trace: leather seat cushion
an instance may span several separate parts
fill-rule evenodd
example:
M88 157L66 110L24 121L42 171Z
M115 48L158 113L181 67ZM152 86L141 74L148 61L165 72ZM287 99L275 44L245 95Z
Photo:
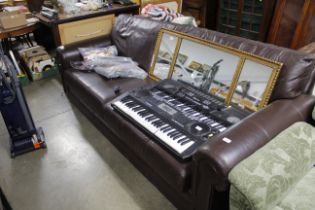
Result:
M170 186L175 186L176 190L181 192L188 188L188 186L191 176L191 161L183 162L178 161L175 157L170 154L167 150L153 140L150 136L146 134L133 123L129 121L111 108L110 102L105 106L105 110L103 119L109 128L130 148L143 160L147 163L150 168L155 171L155 173L161 176L163 180L170 184Z
M67 70L64 75L65 85L69 87L68 89L84 104L99 114L103 112L103 106L109 101L121 94L125 92L141 86L154 83L155 82L148 78L144 80L132 78L127 78L107 79L93 72L89 73L81 72L74 70ZM117 94L115 94L115 88L119 88L120 92Z

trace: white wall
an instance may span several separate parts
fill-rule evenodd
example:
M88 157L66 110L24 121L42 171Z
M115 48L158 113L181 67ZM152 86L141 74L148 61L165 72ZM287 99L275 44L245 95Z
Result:
M189 56L184 66L188 67L191 62L194 61L211 66L220 59L224 59L219 65L220 67L215 79L216 80L229 85L232 80L233 76L235 72L240 59L236 56L217 49L211 48L209 46L201 45L197 43L187 40L183 40L179 53Z

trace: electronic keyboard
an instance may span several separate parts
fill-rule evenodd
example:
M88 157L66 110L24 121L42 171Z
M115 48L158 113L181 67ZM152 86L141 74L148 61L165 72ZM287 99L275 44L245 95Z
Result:
M227 128L250 114L250 112L240 109L236 107L226 106L223 99L207 94L188 84L171 80L164 80L155 86L142 88L132 91L125 95L120 99L112 103L112 107L121 114L133 122L140 128L153 137L153 139L162 145L178 158L184 160L191 157L198 147L219 133L224 132Z

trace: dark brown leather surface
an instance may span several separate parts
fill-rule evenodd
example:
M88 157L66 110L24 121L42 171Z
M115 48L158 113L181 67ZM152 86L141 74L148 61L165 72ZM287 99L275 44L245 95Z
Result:
M64 79L69 87L71 87L73 94L80 99L88 103L93 109L99 113L102 113L104 110L104 104L116 97L125 92L136 88L154 83L153 81L148 78L144 80L132 78L107 79L95 73L89 73L81 72L73 70L67 70L64 74ZM115 88L120 90L118 94L115 93Z
M195 154L194 159L197 162L205 162L209 166L209 170L213 170L215 175L211 177L211 182L215 185L218 190L224 190L227 185L227 177L230 170L239 162L250 155L268 142L280 132L295 122L300 121L312 122L311 117L311 113L315 103L315 97L302 95L293 100L277 100L264 109L251 115L240 123L227 129L227 131L220 134L206 144L202 145ZM221 140L226 137L233 141L229 144Z
M179 191L167 182L161 177L159 173L152 169L151 164L147 164L141 157L126 145L125 141L117 137L117 133L112 132L107 126L104 122L104 118L98 115L88 106L79 101L77 97L72 94L71 90L67 91L67 95L71 102L78 107L81 112L99 129L118 150L133 163L135 167L145 175L148 179L150 181L179 209L184 210L190 210L194 209L193 204L193 200L191 194ZM96 148L97 151L104 148Z
M157 35L161 27L172 28L181 27L181 26L164 22L152 21L147 18L139 16L135 18L131 18L127 15L121 15L116 18L115 25L112 31L113 42L117 47L120 53L126 56L131 57L137 62L139 63L139 66L146 70L149 70L154 47Z
M122 116L112 109L112 108L109 102L105 107L104 118L104 123L121 139L140 157L160 176L168 183L180 192L187 188L191 177L191 162L185 162L181 163L173 156L162 147L153 141L151 137L143 132L131 122L127 120Z
M125 92L142 86L153 84L155 82L149 79L145 80L123 78L110 80L102 77L94 73L86 73L69 70L65 72L64 77L68 87L70 85L72 94L82 103L91 108L91 109L96 115L101 116L104 122L119 138L123 139L130 149L132 149L149 164L170 184L175 185L176 189L180 191L187 189L188 177L190 177L191 171L190 163L180 163L160 146L155 143L146 135L132 124L111 109L110 105L105 106L106 103ZM118 96L114 92L114 87L120 87L120 92Z
M161 23L157 21L153 21L143 17L132 17L124 15L120 15L116 20L116 23L112 33L113 41L120 51L126 55L134 58L143 68L148 70L150 65L156 38L160 28L163 27L186 33L200 38L218 43L245 51L254 54L284 63L284 65L281 71L273 93L271 97L271 101L278 99L293 98L303 93L309 93L312 89L315 79L315 60L314 56L285 48L283 48L260 42L250 40L201 28L196 28L192 26L185 26L166 23Z

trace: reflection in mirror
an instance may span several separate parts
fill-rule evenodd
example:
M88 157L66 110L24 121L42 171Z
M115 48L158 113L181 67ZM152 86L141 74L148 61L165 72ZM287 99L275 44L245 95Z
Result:
M224 51L210 46L205 44L201 44L197 42L191 41L184 38L182 41L179 51L174 69L171 79L183 81L187 83L191 84L205 92L214 94L222 98L226 98L228 94L233 77L236 70L240 61L240 57L229 52Z
M154 76L162 80L168 78L168 75L170 70L171 64L174 54L178 39L177 37L172 35L165 32L162 35L159 48L156 62L154 66L153 72L152 72Z
M239 106L247 108L253 111L257 111L260 106L262 101L265 97L265 92L270 89L266 87L269 83L270 79L272 79L273 69L272 67L265 65L246 59L239 78L237 84L236 88L232 97L232 102L238 104Z

